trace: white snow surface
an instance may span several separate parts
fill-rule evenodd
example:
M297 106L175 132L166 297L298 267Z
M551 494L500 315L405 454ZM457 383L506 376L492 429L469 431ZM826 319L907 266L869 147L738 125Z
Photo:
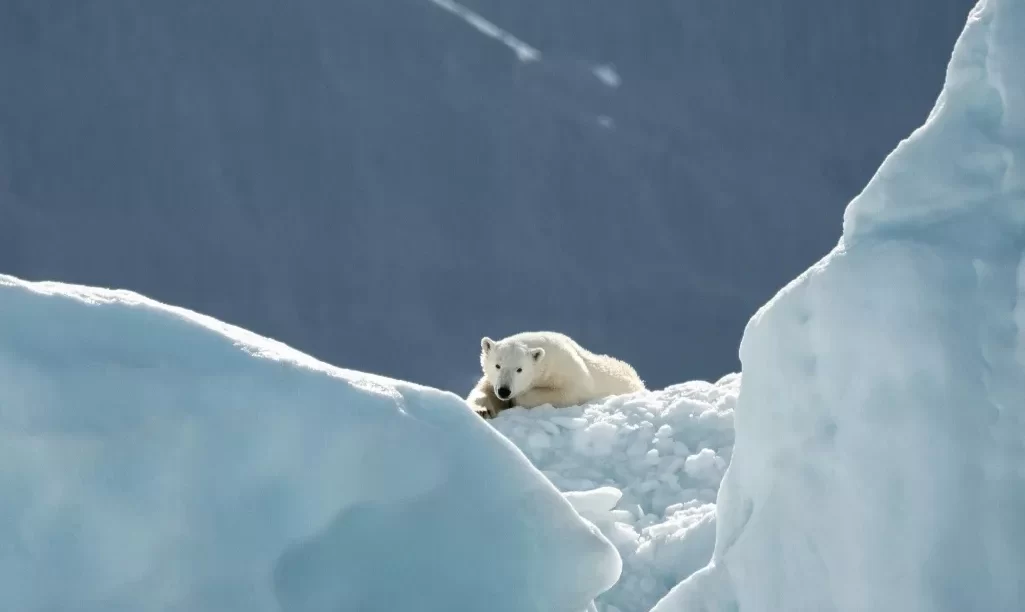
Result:
M0 609L24 612L210 612L435 611L580 612L620 577L621 561L614 546L577 512L507 439L499 435L455 395L326 365L288 347L200 315L160 304L133 293L50 283L30 283L0 275Z
M735 411L736 447L718 496L716 544L711 562L664 597L653 612L741 611L928 612L1011 611L1025 608L1025 64L1025 1L989 0L977 4L954 50L943 91L925 124L897 147L846 213L843 239L829 255L781 291L751 319L742 342L743 383Z
M595 601L598 612L646 612L675 585L710 561L715 539L715 498L724 472L730 460L733 443L733 408L740 385L740 377L732 374L715 383L690 382L659 390L615 396L581 406L556 409L547 406L526 410L519 407L501 412L491 423L521 449L532 462L559 488L583 517L593 522L617 547L624 564L620 581Z

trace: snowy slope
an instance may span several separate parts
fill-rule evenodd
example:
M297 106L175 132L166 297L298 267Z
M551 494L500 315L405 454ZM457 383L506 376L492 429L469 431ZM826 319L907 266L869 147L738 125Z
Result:
M832 610L838 612L945 612L1021 610L1025 602L1025 68L1025 4L1019 0L984 0L974 9L952 55L942 95L924 125L896 148L845 214L844 239L828 256L784 289L751 320L742 344L743 384L736 409L736 447L718 498L717 537L712 561L654 607L655 612Z
M0 579L0 609L24 612L211 612L436 611L579 612L619 577L621 562L615 550L510 443L450 394L328 366L285 346L185 310L164 306L135 294L56 284L31 284L0 275Z
M695 381L663 389L609 398L583 406L555 409L544 407L528 410L516 408L502 412L491 423L521 449L531 461L560 489L583 516L593 522L617 547L623 561L622 576L615 586L597 598L597 612L647 612L669 589L706 564L711 557L715 536L715 498L725 469L730 460L733 443L733 408L741 378L732 374L713 384Z
M841 232L840 214L895 143L919 123L940 90L945 60L973 0L832 0L828 2L553 0L134 0L127 2L4 0L0 10L0 270L24 278L126 288L274 337L328 362L464 393L475 383L478 339L529 329L563 330L596 350L622 355L656 388L692 379L713 379L738 369L737 346L749 316L783 285L834 245ZM521 247L514 257L498 257L494 242L513 236ZM452 356L424 361L423 354Z

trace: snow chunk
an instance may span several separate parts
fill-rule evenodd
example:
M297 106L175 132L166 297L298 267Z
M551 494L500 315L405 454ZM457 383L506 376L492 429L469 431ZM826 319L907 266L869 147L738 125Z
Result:
M713 482L717 487L722 478L722 473L725 468L725 462L722 458L717 456L713 450L707 448L694 455L689 456L684 463L684 468L688 476L697 481L704 482Z
M846 210L843 240L831 254L784 289L752 318L742 341L743 385L736 411L736 451L719 491L717 538L712 561L673 590L652 612L833 610L912 612L1021 609L1025 596L1025 320L1025 73L1025 4L1019 0L989 0L978 4L955 48L942 94L927 122L889 156L865 190Z
M101 611L202 610L261 612L329 610L505 610L582 610L620 576L621 562L616 551L512 445L452 394L328 366L278 343L185 310L164 306L133 293L47 283L28 283L0 275L0 543L0 609Z
M613 487L603 487L589 491L568 492L563 495L579 513L585 516L599 514L612 511L622 497L622 491Z
M733 408L740 384L739 376L731 375L716 383L692 382L656 391L613 397L583 406L563 408L510 409L491 421L495 428L527 453L536 466L562 490L572 505L616 546L623 560L622 576L617 584L595 600L598 612L647 612L668 590L710 560L715 540L715 494L733 447ZM543 433L550 443L540 450L534 441ZM694 456L689 449L700 449Z

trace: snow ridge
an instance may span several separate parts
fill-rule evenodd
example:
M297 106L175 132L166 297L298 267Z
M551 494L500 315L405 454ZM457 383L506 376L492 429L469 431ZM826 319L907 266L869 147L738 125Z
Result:
M0 543L0 610L102 612L318 612L326 610L457 612L579 612L619 578L622 563L614 546L575 512L567 500L508 442L451 393L333 367L276 342L183 309L167 306L133 293L51 283L31 283L0 274Z

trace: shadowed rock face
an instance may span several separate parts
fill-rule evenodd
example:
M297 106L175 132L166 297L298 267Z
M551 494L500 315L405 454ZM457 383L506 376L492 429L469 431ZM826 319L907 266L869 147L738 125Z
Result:
M839 3L581 0L570 2L480 0L465 5L516 39L502 39L445 0L255 0L101 3L5 0L0 9L0 271L21 276L130 288L268 334L333 363L466 392L478 376L479 338L530 329L558 329L593 349L630 360L651 388L737 369L736 347L746 321L777 289L827 251L840 236L843 209L898 141L923 122L940 89L949 52L973 3L968 0L845 0ZM518 40L538 54L525 62L514 50Z

